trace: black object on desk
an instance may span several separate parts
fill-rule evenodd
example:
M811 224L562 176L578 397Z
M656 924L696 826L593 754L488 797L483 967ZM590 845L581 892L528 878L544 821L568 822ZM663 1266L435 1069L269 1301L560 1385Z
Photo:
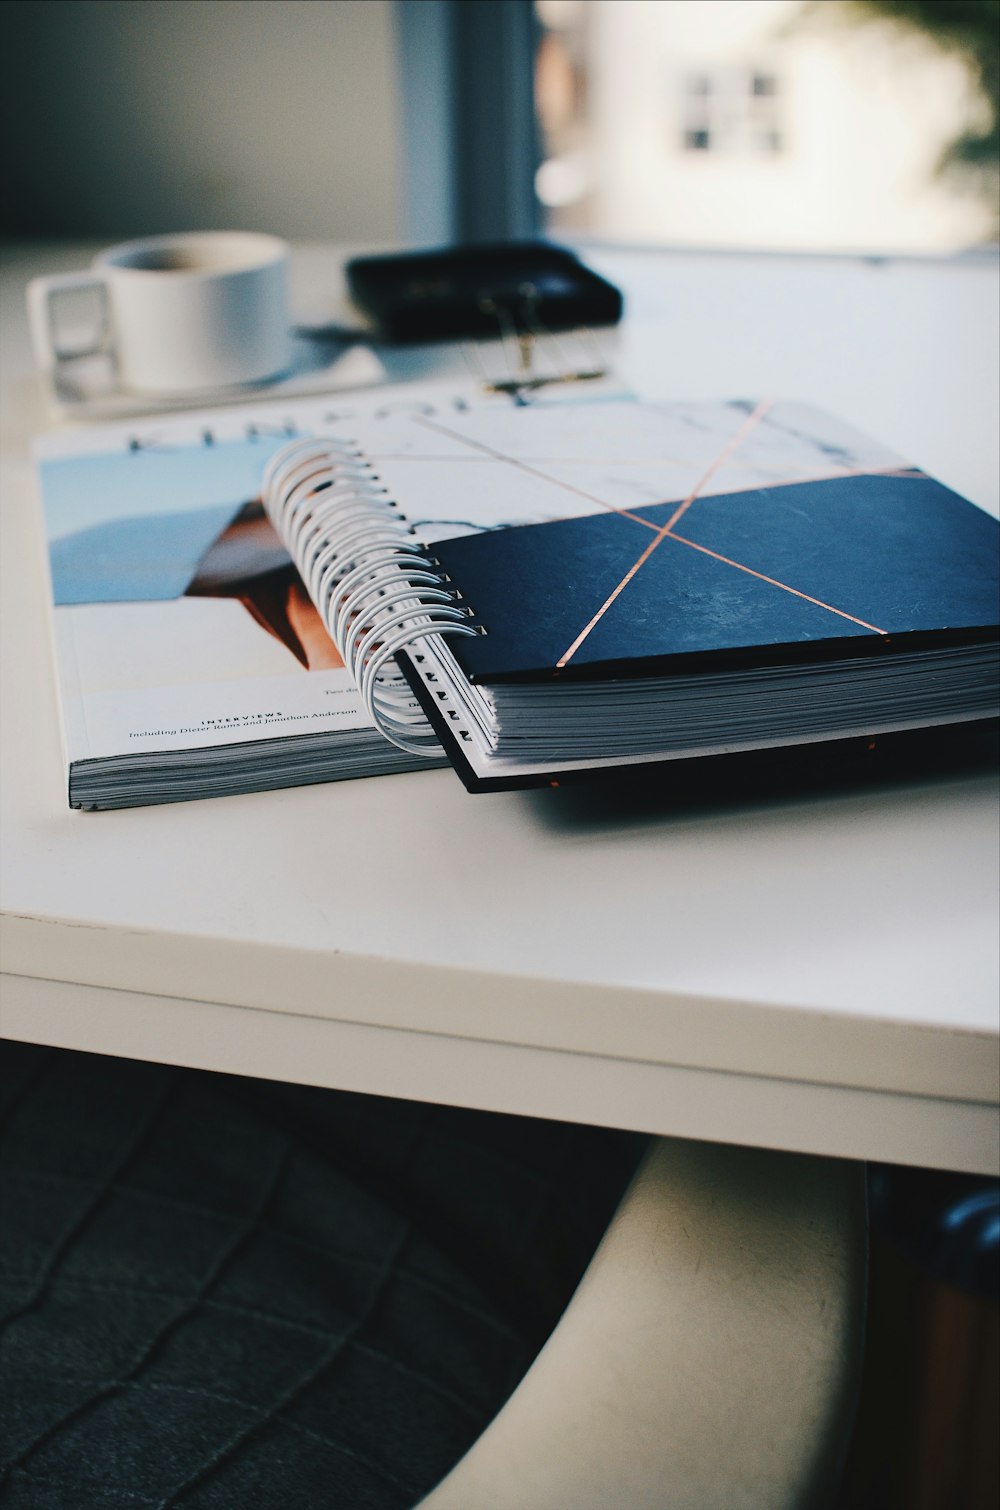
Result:
M571 251L543 242L473 246L356 258L346 265L349 292L361 309L375 321L379 337L391 342L423 342L472 337L498 337L514 331L537 335L584 326L615 324L622 316L623 300L620 291L583 264Z

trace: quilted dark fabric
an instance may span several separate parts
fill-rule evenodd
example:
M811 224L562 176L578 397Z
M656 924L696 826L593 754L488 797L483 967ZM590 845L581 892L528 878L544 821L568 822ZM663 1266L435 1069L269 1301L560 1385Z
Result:
M396 1510L411 1506L443 1476L503 1404L558 1318L609 1219L641 1151L642 1140L627 1134L310 1089L8 1043L0 1046L0 1497L7 1510L79 1510L181 1506L207 1510Z

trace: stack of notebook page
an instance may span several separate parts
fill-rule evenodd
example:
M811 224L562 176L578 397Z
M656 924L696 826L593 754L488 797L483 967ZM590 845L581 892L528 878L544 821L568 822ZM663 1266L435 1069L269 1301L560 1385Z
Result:
M995 519L851 427L803 404L737 401L659 406L625 403L412 417L409 433L381 452L369 426L297 443L275 457L265 478L264 501L379 729L408 753L446 754L470 790L548 784L591 771L995 719L998 709L998 526Z

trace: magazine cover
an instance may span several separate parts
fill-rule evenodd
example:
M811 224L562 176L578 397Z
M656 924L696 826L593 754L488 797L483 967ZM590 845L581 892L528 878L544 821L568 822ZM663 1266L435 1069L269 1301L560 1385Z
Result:
M141 419L44 437L35 452L51 581L55 652L71 807L118 807L427 767L428 761L391 746L374 727L296 569L265 515L260 498L261 476L270 457L293 439L314 434L349 436L392 471L386 482L412 500L411 516L433 538L561 512L557 502L540 507L481 466L482 456L448 442L437 426L481 408L514 410L512 398L472 384L431 382ZM556 389L537 402L557 404L570 398Z
M444 416L475 401L458 387L423 385L277 406L272 404L142 420L47 437L35 449L54 609L54 639L71 806L109 807L411 768L419 762L390 746L372 725L292 562L265 517L260 500L260 477L270 456L297 435L351 429L360 419L389 432L413 409Z

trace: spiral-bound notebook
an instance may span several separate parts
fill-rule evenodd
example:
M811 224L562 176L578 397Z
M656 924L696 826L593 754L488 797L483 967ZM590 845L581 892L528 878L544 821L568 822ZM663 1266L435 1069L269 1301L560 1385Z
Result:
M551 784L597 770L874 736L996 718L998 707L998 524L990 516L854 429L806 405L762 401L655 406L625 403L412 417L386 448L367 426L294 443L274 457L265 476L263 499L378 729L407 753L446 754L470 790Z

